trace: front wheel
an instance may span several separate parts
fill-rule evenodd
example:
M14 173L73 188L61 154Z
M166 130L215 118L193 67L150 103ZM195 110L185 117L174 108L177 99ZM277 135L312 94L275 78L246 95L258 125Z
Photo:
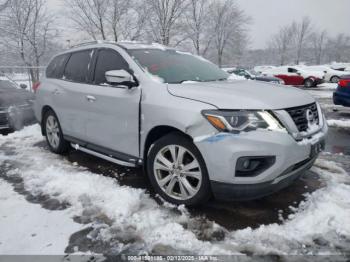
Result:
M331 83L338 83L340 79L338 76L333 76L330 80Z
M211 196L210 184L205 163L199 151L189 139L180 134L174 133L165 136L157 141L150 149L147 160L147 171L152 185L157 193L168 202L179 205L183 204L188 206L197 205L206 202Z
M67 152L69 148L69 143L65 140L64 139L61 127L58 119L55 113L51 110L45 114L43 121L43 123L45 130L46 140L49 146L50 150L54 153L59 154L63 154Z
M304 83L304 85L306 88L310 88L314 86L314 81L313 80L309 78L310 79L306 79Z

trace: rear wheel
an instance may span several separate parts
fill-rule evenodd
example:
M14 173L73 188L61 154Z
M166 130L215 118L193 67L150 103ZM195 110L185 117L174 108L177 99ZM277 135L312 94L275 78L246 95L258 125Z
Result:
M309 78L305 80L304 85L306 88L310 88L314 86L314 81L311 79Z
M167 201L176 204L197 205L207 201L211 195L210 184L206 167L203 159L199 151L193 143L187 138L180 134L172 133L158 140L151 148L148 155L147 164L147 171L152 185L157 193Z
M331 83L338 83L340 79L338 76L333 76L330 80Z
M45 130L46 140L48 144L51 151L57 154L62 154L67 152L69 148L69 143L65 140L64 139L61 127L58 119L55 113L51 110L45 114L43 121L43 123Z

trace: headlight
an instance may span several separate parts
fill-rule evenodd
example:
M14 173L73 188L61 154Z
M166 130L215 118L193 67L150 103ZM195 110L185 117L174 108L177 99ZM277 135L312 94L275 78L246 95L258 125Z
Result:
M239 132L243 131L247 132L259 129L274 130L285 130L278 120L270 113L267 111L250 111L246 110L244 111L210 110L203 110L202 113L205 118L217 129L222 132Z

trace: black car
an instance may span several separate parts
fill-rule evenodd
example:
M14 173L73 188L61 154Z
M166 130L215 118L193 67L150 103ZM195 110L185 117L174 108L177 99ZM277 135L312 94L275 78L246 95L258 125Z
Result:
M0 76L0 133L7 133L14 130L18 130L22 128L25 124L34 122L34 114L32 106L35 98L33 93L25 90L26 86L24 85L19 86L14 82L8 78L4 76Z
M271 82L280 84L284 84L284 82L282 79L274 77L264 76L254 71L250 71L243 69L234 69L236 70L232 70L229 72L227 73L233 73L237 75L245 77L246 79L257 80L255 81Z

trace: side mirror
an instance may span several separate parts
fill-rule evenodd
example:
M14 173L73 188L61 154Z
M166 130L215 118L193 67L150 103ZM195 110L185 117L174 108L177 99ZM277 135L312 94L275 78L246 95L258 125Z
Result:
M27 85L25 84L20 84L20 88L23 89L27 89Z
M108 83L114 85L124 85L130 88L136 86L137 84L131 74L125 70L110 70L112 71L108 71L105 73L105 77Z

